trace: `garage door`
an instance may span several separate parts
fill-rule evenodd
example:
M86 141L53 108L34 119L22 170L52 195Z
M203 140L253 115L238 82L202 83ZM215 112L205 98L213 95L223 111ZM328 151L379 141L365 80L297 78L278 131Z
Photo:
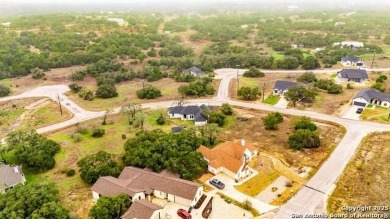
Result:
M355 101L354 100L353 105L365 107L366 105L366 103Z

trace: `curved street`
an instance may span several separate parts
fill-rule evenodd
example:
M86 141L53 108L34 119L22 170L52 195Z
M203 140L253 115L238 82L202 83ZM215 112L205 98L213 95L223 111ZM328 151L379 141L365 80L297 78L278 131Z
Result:
M202 103L213 105L220 105L223 103L228 103L234 106L239 106L249 108L277 112L297 116L306 116L315 119L337 123L345 127L347 133L333 152L316 173L297 194L284 205L280 207L274 218L291 218L292 214L326 213L326 202L328 197L332 192L338 179L345 167L352 158L362 139L369 133L379 131L390 131L390 125L363 121L351 120L309 111L303 111L291 109L282 109L273 107L269 105L235 101L229 99L229 84L232 79L237 77L237 73L242 74L245 70L229 69L219 69L215 71L221 82L216 97L211 99L198 99L189 101L197 104ZM55 85L51 86L38 87L15 96L0 98L0 102L16 99L34 97L48 97L56 101L61 100L62 105L75 115L72 119L63 122L37 129L38 133L50 132L56 130L88 120L104 116L105 111L94 112L83 109L64 95L69 89L67 85ZM142 108L166 108L174 105L175 101L166 101L164 102L158 102L142 104ZM281 71L263 71L266 73L301 73L306 71L295 70L293 71ZM333 73L338 70L314 70L313 73ZM386 69L368 69L368 71L390 71L387 67ZM121 108L115 108L112 113L119 113Z

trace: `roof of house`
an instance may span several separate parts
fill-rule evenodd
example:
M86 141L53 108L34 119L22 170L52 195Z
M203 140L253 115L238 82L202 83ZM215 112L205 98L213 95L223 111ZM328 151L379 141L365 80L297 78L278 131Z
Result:
M0 190L1 190L25 181L22 170L20 166L12 166L0 163Z
M122 217L121 215L121 219L150 219L155 211L158 210L162 209L162 207L151 202L150 202L143 199L142 200L138 200L133 202L131 206L125 213Z
M343 70L338 72L341 76L342 78L357 79L368 79L368 75L366 70L362 69L343 69Z
M182 107L184 106L178 106L170 108L169 109L169 114L178 114L185 115L183 114L190 115L194 115L194 120L197 122L203 122L208 120L202 115L203 110L210 110L210 107L206 105L202 104L201 106L194 105L188 106Z
M275 83L274 87L274 91L275 89L280 90L286 90L290 88L291 87L299 85L299 83L298 82L286 81L281 80L277 80Z
M360 97L364 99L369 102L373 99L377 99L381 101L386 101L390 102L390 94L383 93L375 89L363 89L356 94L354 98L358 98Z
M192 67L187 70L190 72L196 73L194 74L203 74L204 72L199 68L195 66Z
M360 47L364 47L364 43L363 42L353 41L345 41L341 42L337 42L332 45L337 46L347 46Z
M100 177L98 181L93 185L92 190L105 196L113 196L121 193L125 193L133 196L137 192L144 192L147 194L151 194L155 190L161 191L167 193L190 200L192 200L196 195L198 189L202 185L186 180L180 179L180 175L164 170L159 173L154 172L150 169L142 169L134 167L125 167L118 178L110 177Z
M347 62L349 61L355 63L360 61L360 58L355 56L350 55L348 56L343 57L341 61L343 62Z
M214 168L218 168L222 166L236 174L240 169L243 163L242 159L245 155L244 154L245 148L252 152L258 149L251 143L245 140L245 146L241 145L241 141L229 141L223 143L212 149L206 147L202 145L198 150L202 154L205 159L209 160L209 165Z

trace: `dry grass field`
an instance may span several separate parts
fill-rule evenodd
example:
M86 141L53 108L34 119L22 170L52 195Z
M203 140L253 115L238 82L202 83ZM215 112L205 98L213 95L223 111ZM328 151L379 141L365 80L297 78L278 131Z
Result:
M366 137L362 142L354 157L347 166L339 180L336 188L330 197L328 203L328 212L333 213L344 213L341 209L342 206L385 206L389 207L390 199L390 190L389 186L390 182L390 132L386 132L382 133L374 133ZM376 213L390 213L388 209L387 211L373 211L368 213L378 212Z

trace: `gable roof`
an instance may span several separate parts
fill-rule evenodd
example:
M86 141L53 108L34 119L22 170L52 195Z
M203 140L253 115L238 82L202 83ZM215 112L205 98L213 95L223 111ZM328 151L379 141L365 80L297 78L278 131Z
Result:
M196 74L203 74L204 72L199 68L195 66L194 66L190 68L189 67L188 71Z
M22 183L25 181L24 176L22 170L20 166L12 166L0 163L0 190L2 190L9 187L17 184Z
M368 79L368 75L366 70L362 69L343 69L343 70L338 72L338 74L340 74L342 78L355 79Z
M390 102L390 94L383 93L375 89L363 89L356 94L354 98L358 98L360 97L364 99L369 102L373 99L377 99L381 101L386 101Z
M297 82L287 81L281 80L277 80L275 83L274 87L274 91L275 89L279 90L283 90L281 91L287 90L291 87L299 85L299 83Z
M202 104L201 106L193 105L183 107L183 106L178 107L178 106L170 108L169 109L169 114L194 115L194 120L197 122L203 122L208 120L202 115L203 110L210 110L210 107L206 105Z
M133 196L137 192L144 192L147 194L151 194L155 190L161 191L167 193L190 200L193 200L198 190L202 185L186 180L180 179L178 174L177 174L164 170L159 173L154 172L149 169L142 169L134 167L125 167L118 178L110 177L100 177L98 181L93 185L92 190L105 196L115 196L121 193L125 193Z
M122 219L150 219L155 211L162 209L162 207L153 203L150 202L143 199L142 200L138 200L133 202L131 206L121 218Z
M243 163L242 159L245 155L244 154L245 148L252 152L258 149L251 143L246 141L244 146L241 145L240 141L231 142L233 141L229 141L223 143L212 149L206 147L202 145L198 150L202 155L205 159L209 160L209 165L215 168L223 167L229 170L234 173L237 173L240 169Z
M347 56L343 57L341 61L343 62L347 62L349 61L353 63L359 62L360 60L361 59L357 57L352 55Z

